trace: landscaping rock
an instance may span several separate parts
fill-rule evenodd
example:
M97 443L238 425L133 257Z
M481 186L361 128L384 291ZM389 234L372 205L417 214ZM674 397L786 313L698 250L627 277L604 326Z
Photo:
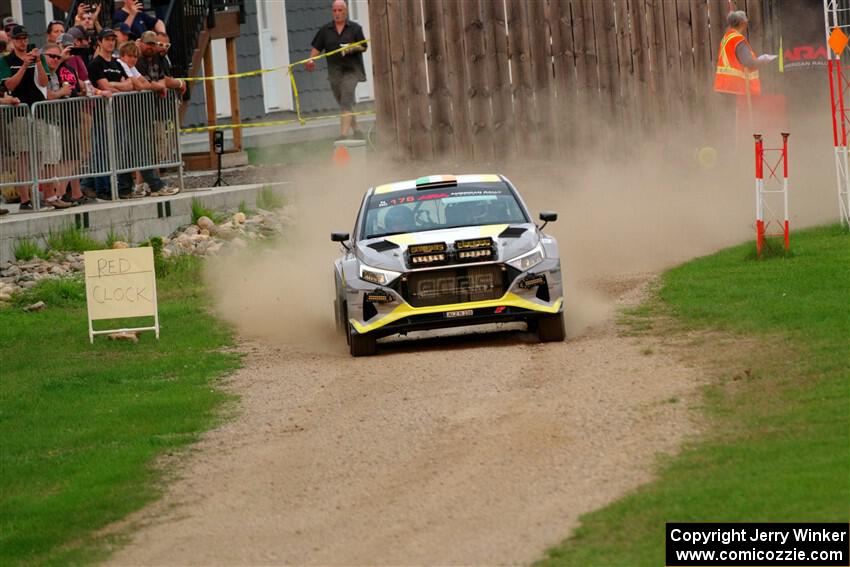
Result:
M243 212L238 212L233 215L232 220L235 223L242 224L246 222L246 216Z
M109 340L124 341L135 343L138 343L139 340L137 331L120 332L112 333L108 335Z
M28 312L34 312L43 310L45 308L45 304L42 300L33 304L27 306L23 308L23 311Z
M204 229L209 230L211 234L215 234L216 226L215 224L209 217L203 216L197 220L197 225L200 229Z
M189 225L183 232L183 234L190 236L198 235L201 230L198 226L194 225Z

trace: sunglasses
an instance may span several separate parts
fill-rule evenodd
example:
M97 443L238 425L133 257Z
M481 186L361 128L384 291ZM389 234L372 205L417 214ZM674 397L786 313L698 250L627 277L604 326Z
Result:
M63 57L61 55L51 54L45 54L46 58L47 57L55 60L60 59Z
M158 42L155 44L159 47L167 50L170 49L171 45L171 43L168 43Z

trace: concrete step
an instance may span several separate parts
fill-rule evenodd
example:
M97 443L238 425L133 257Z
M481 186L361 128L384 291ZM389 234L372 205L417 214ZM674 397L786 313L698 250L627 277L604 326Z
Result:
M43 247L50 232L57 233L70 226L76 226L96 240L105 241L110 231L132 243L144 241L153 236L167 236L179 227L191 223L192 198L198 198L205 208L214 210L237 209L243 200L249 209L256 208L256 197L268 185L280 196L286 192L288 181L271 184L254 184L186 190L172 197L149 197L115 202L107 201L60 210L45 210L37 212L17 212L17 205L9 204L3 206L12 212L0 218L0 264L14 260L14 250L18 241L25 238L33 239Z

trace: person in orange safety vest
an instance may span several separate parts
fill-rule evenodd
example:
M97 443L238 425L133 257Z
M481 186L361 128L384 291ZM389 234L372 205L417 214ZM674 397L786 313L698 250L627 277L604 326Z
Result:
M761 94L761 88L757 66L765 64L776 59L776 55L763 54L757 57L751 48L744 34L748 24L746 13L742 11L731 11L727 17L729 28L721 40L715 76L714 91L738 95L757 95Z

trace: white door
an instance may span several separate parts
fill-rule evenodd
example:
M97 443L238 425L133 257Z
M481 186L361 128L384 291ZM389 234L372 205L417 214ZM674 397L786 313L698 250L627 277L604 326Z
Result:
M289 53L286 10L286 0L257 0L257 9L260 45L260 64L263 69L282 68L276 71L262 74L263 82L263 97L266 112L294 109L293 96L287 69L290 60Z
M371 44L364 55L364 63L366 75L366 81L358 83L355 94L356 101L373 100L374 96L372 72L371 49ZM369 18L368 7L368 0L349 0L349 19L355 21L361 25L365 38L370 38Z
M231 104L228 78L213 81L215 90L216 108L216 114L218 118L231 117ZM227 63L227 59L225 39L211 40L213 64L213 73L217 76L228 75Z

